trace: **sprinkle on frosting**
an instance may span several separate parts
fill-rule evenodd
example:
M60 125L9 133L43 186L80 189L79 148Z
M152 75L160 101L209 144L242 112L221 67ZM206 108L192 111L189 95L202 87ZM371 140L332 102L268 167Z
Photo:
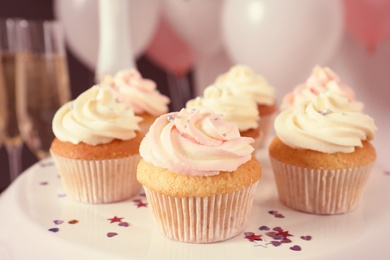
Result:
M243 65L235 65L229 69L229 71L217 77L216 81L213 85L220 87L224 87L231 88L231 90L235 96L247 96L255 100L258 105L273 105L275 101L275 89L261 76L255 73L250 67Z
M355 110L355 109L346 97L341 96L334 92L329 91L320 94L312 101L304 101L292 108L286 110L280 113L275 120L275 130L278 137L287 145L293 148L314 150L326 153L335 153L337 152L350 153L354 151L356 147L362 147L362 141L374 139L374 133L377 129L372 118L362 113Z
M129 70L123 70L118 72L113 76L105 76L102 81L102 84L109 86L114 93L118 101L125 103L127 106L132 107L135 113L138 114L146 113L154 116L158 116L168 112L168 106L170 99L164 95L161 94L157 89L156 83L152 80L143 78L139 72L135 69L131 69Z
M116 102L115 98L112 92L109 88L103 86L95 85L79 95L76 99L65 104L57 111L53 119L53 131L55 135L59 140L76 144L83 142L92 145L108 143L115 139L126 140L133 139L136 135L135 131L139 130L138 124L142 119L134 115L134 111L130 108L121 103Z
M318 95L328 90L330 90L348 99L354 111L363 111L363 104L355 100L355 94L352 89L341 82L340 79L330 68L326 67L315 66L313 69L311 74L304 84L299 85L294 88L293 91L285 95L283 98L281 106L281 110L285 110L298 104L303 101L315 99Z
M179 174L194 176L209 176L219 174L220 171L234 171L241 165L251 159L253 148L251 145L253 138L241 137L238 129L235 124L222 120L222 116L211 112L183 109L179 112L174 112L167 115L162 115L156 120L143 140L140 147L140 155L146 161L156 166L168 169Z

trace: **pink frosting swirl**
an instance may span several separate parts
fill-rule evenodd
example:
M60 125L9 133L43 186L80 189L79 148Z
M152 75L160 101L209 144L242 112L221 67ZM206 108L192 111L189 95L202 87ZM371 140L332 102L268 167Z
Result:
M146 161L156 166L168 169L179 174L191 176L206 176L217 175L221 171L235 171L238 167L251 159L254 148L250 144L254 142L253 138L245 137L241 137L238 129L235 124L222 120L222 115L218 115L212 112L207 112L194 109L191 111L183 109L179 112L174 112L160 116L154 123L141 143L140 150L141 157Z
M362 111L363 107L363 103L355 101L355 95L354 90L342 83L339 78L330 68L326 67L315 66L312 71L312 73L305 83L297 86L293 90L293 91L285 95L282 101L281 110L284 110L295 106L303 101L311 101L315 99L318 95L328 90L330 90L335 93L348 99L349 102L352 106L355 111Z
M164 95L161 94L157 89L156 83L152 80L143 78L139 72L135 69L131 69L129 70L123 70L118 72L113 76L107 76L103 79L102 83L111 87L117 99L133 109L136 114L147 113L154 116L158 116L168 112L168 106L170 99Z

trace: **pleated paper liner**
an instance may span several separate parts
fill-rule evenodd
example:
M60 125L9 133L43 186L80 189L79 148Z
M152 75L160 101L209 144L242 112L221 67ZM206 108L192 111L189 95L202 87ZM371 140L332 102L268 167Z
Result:
M168 196L151 190L144 186L145 193L151 210L158 228L164 235L171 239L184 242L197 243L211 243L226 240L235 236L242 231L251 213L254 197L254 192L258 182L252 185L236 192L205 197L184 197L184 198Z
M60 174L63 185L67 194L70 198L81 202L95 204L109 203L121 201L128 199L136 195L140 192L141 186L136 178L136 168L140 159L140 155L135 155L124 158L104 160L78 160L65 158L52 153L56 166Z
M300 211L316 214L339 214L348 212L353 210L359 205L373 164L357 167L333 170L319 169L310 169L286 164L271 157L270 159L275 178L279 198L282 203L291 208Z

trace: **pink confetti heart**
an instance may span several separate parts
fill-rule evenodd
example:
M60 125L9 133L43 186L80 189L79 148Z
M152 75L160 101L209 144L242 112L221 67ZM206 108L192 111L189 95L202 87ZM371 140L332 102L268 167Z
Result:
M271 244L276 247L280 246L281 244L281 242L279 241L271 241Z
M276 227L272 229L275 231L282 231L284 230L280 227Z
M49 231L55 233L59 231L59 228L52 228L48 229Z
M300 246L296 245L293 246L289 248L292 250L295 251L301 251L302 250Z
M118 235L118 233L114 232L108 232L107 234L107 238L108 236L110 238Z
M129 223L127 222L120 222L118 225L118 226L127 227L129 226Z
M284 215L283 215L279 213L278 213L274 215L276 218L284 218Z
M54 220L53 223L57 225L59 225L63 223L63 221L61 220Z
M290 239L286 238L282 240L281 243L291 243L292 241Z
M266 226L262 226L258 228L260 229L258 230L267 230L265 231L270 230L270 228Z
M307 241L311 240L313 238L309 235L305 235L307 236L301 236L300 238Z

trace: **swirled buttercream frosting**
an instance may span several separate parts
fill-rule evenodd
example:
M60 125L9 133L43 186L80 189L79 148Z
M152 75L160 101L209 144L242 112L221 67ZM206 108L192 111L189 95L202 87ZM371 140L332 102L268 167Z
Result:
M251 129L256 129L258 126L259 114L256 102L248 96L235 96L230 88L222 88L214 86L209 86L204 90L203 97L199 97L187 101L186 108L191 110L191 109L195 108L203 110L210 110L218 114L222 114L224 119L225 120L236 124L240 131L245 131Z
M354 91L349 87L341 82L339 77L330 68L326 67L315 66L313 69L311 74L304 84L301 84L295 87L292 92L289 93L284 96L281 105L281 110L287 109L303 101L312 100L321 93L325 91L330 90L348 99L351 104L352 108L356 111L363 111L363 103L356 101Z
M196 109L190 111L183 108L180 112L175 112L163 115L156 119L140 145L140 155L146 161L158 167L168 169L179 174L191 176L206 176L217 175L221 171L235 171L238 167L251 159L251 154L254 150L251 144L254 140L248 137L241 137L236 125L223 120L221 115L210 112L202 112Z
M293 148L302 149L308 149L328 153L335 153L337 152L350 153L354 151L356 147L362 147L362 141L367 140L372 140L374 137L374 133L377 129L373 119L367 115L355 110L346 97L341 96L331 91L328 91L317 96L314 100L302 102L293 108L288 109L280 113L276 118L274 124L276 133L283 143Z
M259 105L273 105L275 101L275 91L273 87L260 75L256 74L250 67L243 65L235 65L229 69L229 71L223 74L219 75L213 85L231 88L232 93L237 96L247 96L254 99Z
M95 85L79 95L76 99L65 104L57 111L53 119L52 126L54 134L59 140L76 144L83 142L91 145L95 145L108 143L115 139L126 140L132 139L136 136L136 132L139 128L138 124L142 119L134 115L134 111L117 100L111 90L104 86Z
M146 113L154 116L158 116L168 112L169 108L168 107L170 100L167 96L161 94L158 90L155 82L149 79L145 79L136 69L131 69L127 70L118 71L114 76L105 76L101 83L109 86L115 94L116 98L128 106L133 108L134 112L138 114Z

